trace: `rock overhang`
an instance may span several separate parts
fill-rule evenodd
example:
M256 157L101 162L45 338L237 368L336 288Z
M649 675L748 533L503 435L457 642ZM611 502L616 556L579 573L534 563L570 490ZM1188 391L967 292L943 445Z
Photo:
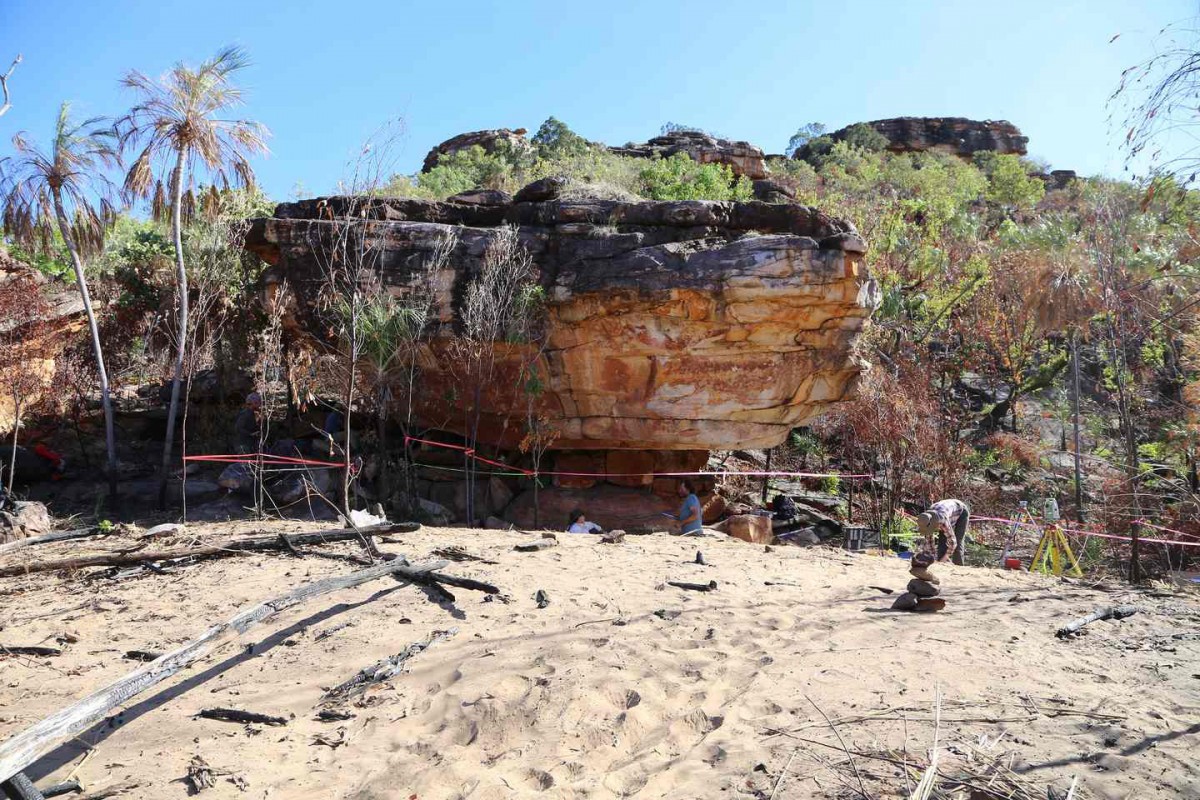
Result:
M329 197L279 205L274 217L253 222L246 246L272 263L271 275L286 277L302 301L296 323L311 336L321 337L313 303L320 279L318 251L342 225L360 225L378 255L376 266L387 289L401 295L415 268L447 233L458 237L453 253L438 282L437 315L443 327L416 356L424 391L413 401L422 424L462 434L462 425L445 414L445 397L455 396L455 376L444 366L463 291L501 225L513 225L535 262L547 300L546 337L535 358L546 388L534 405L559 433L555 448L693 450L770 446L850 394L863 367L854 346L877 300L877 291L862 263L866 245L851 225L807 206L753 202L549 200L517 202L489 196L484 203L373 199L353 222L346 221L349 198ZM479 440L507 447L519 442L528 402L517 390L521 359L533 357L530 347L498 346L496 379L484 391Z

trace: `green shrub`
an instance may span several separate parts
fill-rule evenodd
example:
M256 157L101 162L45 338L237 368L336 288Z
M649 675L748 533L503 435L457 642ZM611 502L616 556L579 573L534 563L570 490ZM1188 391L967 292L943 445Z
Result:
M648 160L640 173L643 195L653 200L690 200L745 201L752 197L752 183L743 177L735 178L729 166L722 164L700 164L681 152L668 158Z
M1016 211L1031 211L1045 195L1045 185L1038 176L1030 175L1021 159L1015 155L999 154L987 152L976 154L976 163L988 178L986 197L989 202Z
M531 140L535 147L539 158L544 159L554 159L569 158L582 155L592 148L587 141L573 131L565 124L551 115L540 127Z

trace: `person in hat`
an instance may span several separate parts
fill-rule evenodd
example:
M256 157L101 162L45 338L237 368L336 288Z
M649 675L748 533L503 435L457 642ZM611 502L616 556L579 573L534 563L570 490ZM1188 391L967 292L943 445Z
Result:
M250 454L257 453L259 449L260 433L260 422L259 415L262 405L262 396L257 392L252 392L246 397L244 406L235 419L234 428L236 452L240 454Z
M937 559L940 563L951 559L956 565L964 565L963 554L968 529L970 514L969 507L963 501L955 499L945 499L933 504L917 518L918 530L931 547L935 536L937 543Z

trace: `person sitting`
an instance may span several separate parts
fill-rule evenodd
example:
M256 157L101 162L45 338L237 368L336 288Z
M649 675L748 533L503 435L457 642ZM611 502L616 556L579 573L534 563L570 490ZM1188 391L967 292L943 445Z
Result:
M587 521L584 511L576 509L570 513L569 522L568 533L582 533L580 534L594 533L598 534L603 533L603 529L596 523Z
M19 445L14 448L10 445L0 445L0 475L7 481L9 470L13 470L16 483L23 485L41 481L61 479L66 461L58 454L39 442L31 449Z
M928 546L932 546L935 532L937 537L937 560L942 563L951 558L955 565L964 565L963 555L968 529L970 514L969 507L963 501L955 499L946 499L933 504L917 518L918 531L925 539Z
M262 396L257 392L252 392L246 396L244 407L237 416L234 422L235 452L239 454L253 454L258 452L260 448L260 412L262 404Z

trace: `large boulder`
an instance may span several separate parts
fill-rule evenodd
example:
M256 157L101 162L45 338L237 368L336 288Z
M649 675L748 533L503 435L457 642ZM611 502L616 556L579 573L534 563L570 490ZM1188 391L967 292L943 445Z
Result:
M418 269L446 236L457 237L451 256L436 278L438 331L416 353L422 381L414 412L420 425L463 435L467 392L452 352L468 286L505 224L517 226L519 241L533 259L546 299L545 339L539 347L497 341L486 356L496 365L482 391L477 441L513 450L522 438L529 401L522 376L532 360L542 385L531 409L558 432L552 447L562 450L700 450L773 447L787 434L849 396L864 365L855 355L855 343L879 296L863 264L864 243L850 224L797 204L702 202L551 201L485 205L408 200L331 197L279 205L273 218L254 220L246 245L274 266L263 276L269 298L284 281L300 298L287 324L325 343L333 328L321 314L322 256L347 226L363 226L384 285L397 294L421 279ZM446 450L445 458L461 462L461 455Z
M759 148L744 141L735 141L719 138L700 131L675 131L651 139L644 144L631 144L624 147L609 147L610 151L619 155L642 158L669 157L681 152L700 163L718 163L728 165L735 175L755 180L766 178L768 174L763 151Z
M526 130L501 128L469 132L457 135L435 146L426 156L422 168L422 172L428 172L437 166L439 159L443 156L469 149L474 146L479 146L488 154L506 150L515 154L526 154L532 152L532 144L525 138Z
M1013 123L1002 120L974 120L956 117L902 117L865 122L888 140L887 149L896 153L929 151L936 150L967 158L978 152L1025 155L1028 139ZM849 127L830 134L835 140L846 137Z
M52 530L53 522L45 505L39 502L27 501L16 501L0 512L0 544L7 542L48 533Z

